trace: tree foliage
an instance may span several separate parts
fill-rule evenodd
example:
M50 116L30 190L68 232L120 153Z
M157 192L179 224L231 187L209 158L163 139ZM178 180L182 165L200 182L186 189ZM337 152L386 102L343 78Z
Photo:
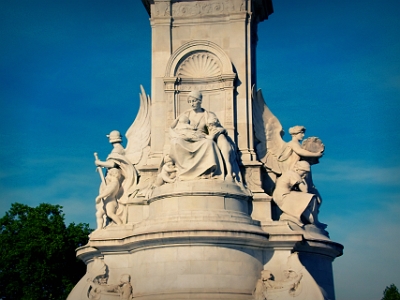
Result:
M0 299L7 300L20 300L43 299L50 300L61 299L65 300L70 291L79 280L86 272L86 265L75 257L75 249L87 243L88 235L91 231L88 224L76 224L72 223L68 226L65 225L61 205L42 204L34 208L18 203L13 203L10 209L0 220Z
M397 288L394 284L392 284L388 287L386 287L386 289L384 291L382 300L400 300L400 294Z

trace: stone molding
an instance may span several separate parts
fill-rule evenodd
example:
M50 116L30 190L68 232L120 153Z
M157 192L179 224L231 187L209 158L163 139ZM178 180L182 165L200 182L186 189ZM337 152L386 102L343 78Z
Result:
M213 77L221 75L221 68L219 60L213 54L206 52L197 52L192 54L185 58L185 59L179 66L176 72L176 76L181 77L196 78Z
M174 3L172 11L172 17L200 17L212 15L220 15L246 11L246 4L244 0L221 0L217 1L204 1L184 2L180 2Z
M256 15L257 23L269 18L267 17L273 13L273 6L271 0L253 0L253 6L251 9L245 6L249 0L225 0L203 1L181 1L179 2L172 0L161 1L157 0L142 0L143 3L148 13L152 18L157 17L171 17L171 5L173 5L172 16L177 17L198 17L234 14L248 11L252 14Z
M166 69L165 78L176 78L178 69L184 61L194 54L199 53L207 54L211 58L220 66L221 75L236 75L232 70L232 64L230 59L223 49L219 46L211 41L203 40L193 40L179 47L171 56L167 65Z

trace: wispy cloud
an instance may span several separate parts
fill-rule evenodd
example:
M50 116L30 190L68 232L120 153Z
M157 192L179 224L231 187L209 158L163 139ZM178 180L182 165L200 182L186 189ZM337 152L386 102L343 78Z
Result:
M95 174L81 173L59 173L46 184L31 186L23 186L16 188L12 186L2 186L1 204L0 211L0 215L3 215L10 207L13 202L18 202L32 206L36 206L42 203L58 204L63 206L63 212L65 213L67 223L73 222L77 223L82 222L89 223L93 228L95 210L94 199L97 195L99 183L99 179Z
M400 201L383 204L382 207L376 210L372 210L368 213L355 211L351 218L337 216L328 221L335 234L340 237L340 241L344 246L344 255L336 259L334 263L335 284L337 293L337 299L346 300L360 299L369 300L381 299L384 288L393 283L400 287L400 272L399 274L400 263L398 257L398 250L400 247L400 231L399 233L400 221L398 217L400 210ZM400 194L392 196L400 199Z
M368 164L367 162L353 161L342 161L324 160L323 165L314 167L313 172L318 179L318 181L341 182L352 183L359 183L371 185L389 185L398 186L400 181L400 166L384 167Z

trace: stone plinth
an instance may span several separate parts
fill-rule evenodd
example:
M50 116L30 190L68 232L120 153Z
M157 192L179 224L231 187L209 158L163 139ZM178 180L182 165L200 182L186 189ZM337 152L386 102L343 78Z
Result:
M148 217L139 223L122 226L110 226L105 229L92 233L88 245L78 249L78 256L87 263L89 271L94 258L101 258L107 267L109 280L107 284L118 284L118 279L124 274L130 274L135 299L252 299L252 293L262 270L266 268L278 274L285 270L288 258L294 250L298 253L302 264L310 271L309 280L315 280L325 291L327 295L334 295L331 262L341 251L340 245L331 242L328 238L316 240L305 239L301 231L293 231L286 222L272 222L262 225L250 217L252 209L251 198L247 190L238 184L216 180L211 185L208 179L190 182L178 182L174 184L165 185L155 189L147 207ZM115 293L103 293L101 299L119 299ZM78 294L78 285L75 289L75 295ZM132 216L128 214L128 223Z

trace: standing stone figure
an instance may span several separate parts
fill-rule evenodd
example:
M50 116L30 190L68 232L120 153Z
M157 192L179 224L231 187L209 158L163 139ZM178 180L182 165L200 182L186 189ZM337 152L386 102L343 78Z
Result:
M119 169L115 168L111 168L107 173L107 175L105 178L105 182L101 184L100 188L100 192L96 199L96 215L97 229L102 229L104 226L104 222L103 218L105 215L118 225L122 225L122 221L120 217L116 215L118 205L117 201L117 197L120 187L120 177L121 177Z
M240 180L239 171L236 156L235 146L228 138L226 130L223 128L215 114L202 108L202 92L194 90L188 95L188 102L192 108L184 112L172 123L170 133L171 138L170 145L170 156L173 160L178 170L177 175L180 180L193 180L201 178L217 178L235 180Z
M320 198L313 194L309 193L306 177L310 170L310 166L308 162L304 161L298 161L295 165L293 170L286 170L277 180L275 189L273 193L273 198L276 203L283 212L279 220L287 220L295 223L300 226L307 224L313 224L318 227L324 227L324 224L319 223L318 218L317 218L321 202Z
M120 202L126 203L129 197L130 198L137 192L138 174L136 169L134 166L125 155L125 150L121 143L122 143L122 137L119 131L113 129L108 136L109 140L113 147L113 149L108 156L106 161L95 160L95 165L99 167L104 167L108 169L117 168L121 170L122 180L120 195Z
M294 126L289 129L292 138L290 142L286 142L282 139L284 132L281 123L271 111L265 103L260 89L253 96L253 111L254 131L257 142L255 149L257 154L258 159L262 162L267 172L269 179L267 193L271 195L276 183L277 178L284 172L288 170L292 170L295 164L300 160L304 160L310 163L310 166L319 162L318 158L322 157L325 148L320 139L315 137L309 138L301 144L299 142L303 140L306 128L303 126ZM313 186L311 173L310 171L307 179L309 186Z

